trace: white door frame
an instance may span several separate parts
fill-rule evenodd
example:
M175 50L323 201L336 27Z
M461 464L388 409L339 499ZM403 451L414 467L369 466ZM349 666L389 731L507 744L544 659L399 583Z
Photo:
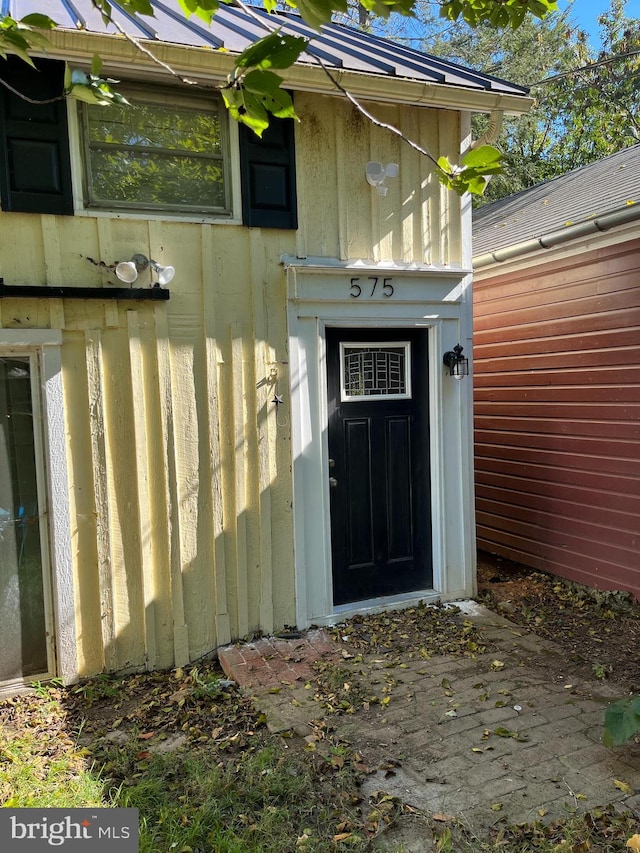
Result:
M471 382L458 382L445 376L441 354L461 341L470 356L471 338L470 272L461 269L340 262L332 259L301 259L284 257L287 273L293 457L293 501L297 624L301 629L311 624L330 624L352 613L404 605L415 599L438 600L469 597L475 589L475 545L473 502L473 471L471 446ZM428 328L430 441L433 589L334 607L332 597L331 536L330 528L325 329L329 326L359 328ZM383 292L382 282L392 285Z
M36 444L36 465L39 497L41 504L41 534L49 672L41 674L43 678L58 676L67 684L77 680L78 671L75 622L75 603L71 549L71 531L63 400L61 353L62 335L60 331L35 329L16 330L0 329L0 354L29 356L36 369L32 376L32 392L34 403L34 416L39 410L43 429L34 431ZM10 692L33 681L37 676L0 685L0 692Z

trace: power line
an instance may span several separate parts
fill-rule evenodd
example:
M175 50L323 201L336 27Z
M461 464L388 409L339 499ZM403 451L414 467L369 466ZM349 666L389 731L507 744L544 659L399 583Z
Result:
M622 59L640 55L640 50L636 50L623 53L617 54L587 65L551 76L530 85L531 87L548 83L579 73L607 65Z

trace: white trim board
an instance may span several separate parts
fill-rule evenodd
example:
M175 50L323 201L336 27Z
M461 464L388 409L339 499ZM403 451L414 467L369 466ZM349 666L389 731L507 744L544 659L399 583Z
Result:
M61 358L62 335L60 331L42 329L0 330L0 352L27 353L35 354L38 361L43 427L43 450L46 509L48 516L48 548L56 653L56 673L66 684L77 680L78 671L75 620L75 603L71 549L71 533L67 467Z
M287 270L292 428L296 610L298 628L332 622L363 609L381 606L399 606L423 597L431 600L470 596L474 590L475 553L469 536L463 532L473 526L473 473L467 449L470 429L471 381L449 380L442 365L442 353L460 341L470 350L468 331L471 324L470 275L461 271L456 280L438 270L407 270L395 266L379 272L393 285L390 297L372 283L356 297L350 285L355 270L328 258L322 267L315 258L313 267L287 259ZM429 330L429 391L433 588L393 598L394 602L363 602L334 608L332 597L331 543L330 539L326 364L325 338L327 327L366 328L425 328ZM366 267L366 277L379 274Z

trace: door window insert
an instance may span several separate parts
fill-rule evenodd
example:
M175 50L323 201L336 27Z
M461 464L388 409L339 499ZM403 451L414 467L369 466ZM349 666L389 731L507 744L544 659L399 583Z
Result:
M340 364L341 402L359 401L411 399L411 343L405 342L340 342Z

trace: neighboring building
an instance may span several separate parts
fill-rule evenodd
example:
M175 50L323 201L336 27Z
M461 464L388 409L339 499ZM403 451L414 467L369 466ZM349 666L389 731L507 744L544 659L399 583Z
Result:
M476 505L479 548L603 590L625 590L640 596L640 144L478 210L474 214L474 309Z
M15 58L0 62L0 78L35 101L57 96L63 88L62 56L87 69L95 52L133 104L124 109L58 101L36 107L0 85L0 423L0 682L8 686L56 674L68 681L97 672L181 665L251 632L329 623L363 608L392 606L418 598L453 599L474 594L475 558L470 381L454 382L443 367L443 353L459 343L471 349L470 203L441 187L428 159L361 115L334 86L309 54L286 75L301 123L274 122L262 143L227 118L216 90L232 67L232 56L264 32L244 11L223 3L210 29L157 1L155 20L138 21L114 6L115 18L162 61L202 86L183 85L114 30L107 32L88 1L41 0L37 5L61 25L36 73ZM523 112L531 103L521 89L339 25L325 27L310 49L375 116L453 162L469 144L472 111ZM383 195L366 181L368 161L400 166ZM171 270L136 269L136 254L176 270L168 289L149 286ZM294 14L277 17L292 32L315 34ZM31 10L30 0L9 1L8 10L16 19Z

